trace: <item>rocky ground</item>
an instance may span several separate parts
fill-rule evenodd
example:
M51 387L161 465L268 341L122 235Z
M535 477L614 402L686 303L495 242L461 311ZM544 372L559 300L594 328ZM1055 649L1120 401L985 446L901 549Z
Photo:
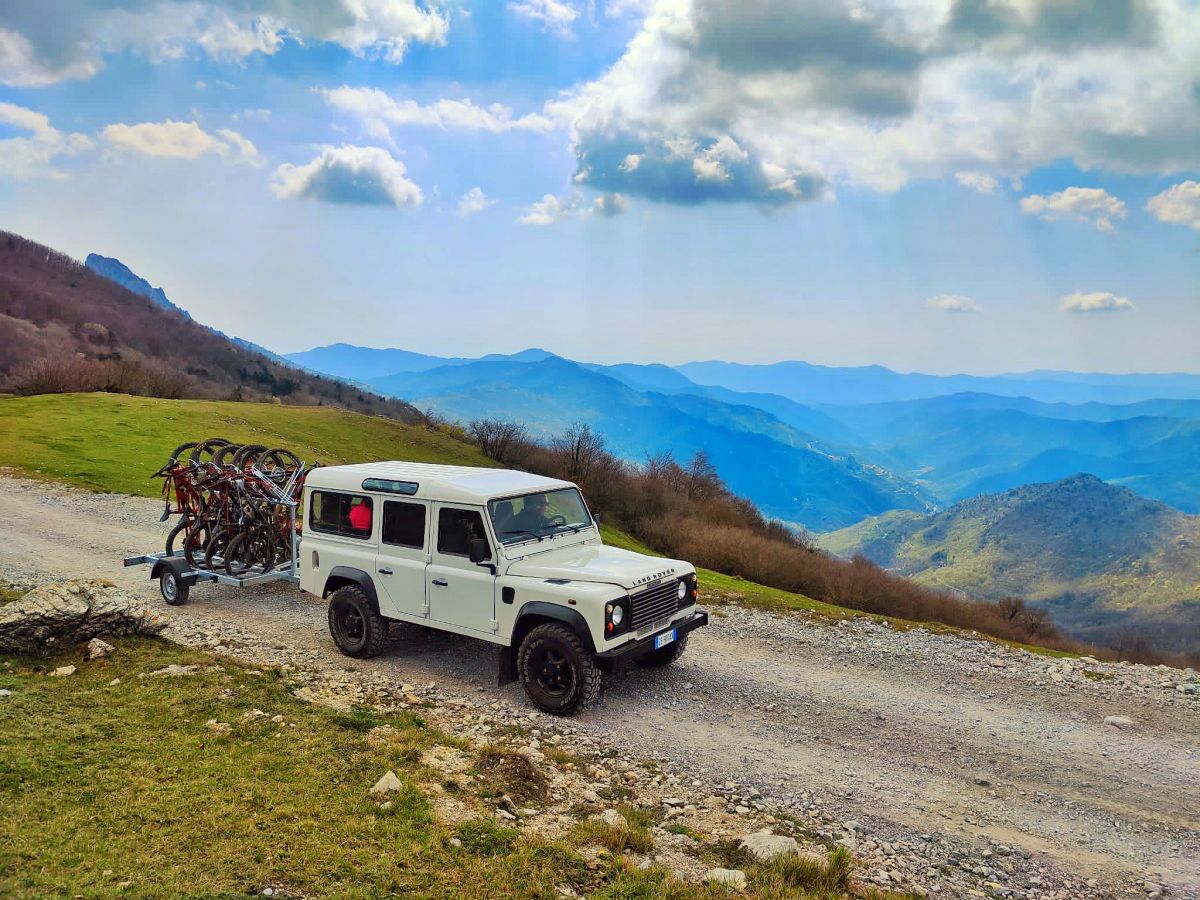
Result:
M184 608L155 607L168 619L167 637L257 663L286 666L298 693L322 702L417 704L445 731L474 739L509 733L518 725L533 751L575 754L583 761L568 791L572 803L610 809L613 785L628 781L639 797L666 810L668 819L655 830L657 858L686 877L699 878L688 832L740 838L765 828L848 847L863 861L865 881L935 895L1025 898L1200 897L1200 689L1196 672L1038 656L980 641L853 621L832 625L804 618L722 607L675 667L663 673L628 672L609 680L600 704L573 720L549 719L532 708L517 685L495 688L495 656L484 644L414 627L399 628L394 648L375 661L350 661L337 654L327 636L321 602L284 586L243 591L202 585ZM0 478L0 582L30 585L50 577L105 576L151 601L157 594L144 569L120 569L120 557L156 547L163 531L154 500L99 496L7 477ZM496 811L552 832L560 810L527 817L516 807Z

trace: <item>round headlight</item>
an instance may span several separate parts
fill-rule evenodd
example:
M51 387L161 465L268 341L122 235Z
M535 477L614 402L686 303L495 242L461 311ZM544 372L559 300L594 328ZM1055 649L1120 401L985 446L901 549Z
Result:
M620 626L623 621L624 615L624 607L618 604L613 606L611 614L611 620L614 626Z
M685 599L688 590L687 585L685 581L680 581L678 584L677 593L678 599L681 600Z

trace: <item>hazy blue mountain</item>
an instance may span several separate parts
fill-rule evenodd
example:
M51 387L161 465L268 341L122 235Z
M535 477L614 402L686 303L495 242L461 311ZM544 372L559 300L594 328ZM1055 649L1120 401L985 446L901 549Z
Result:
M461 365L479 361L499 361L536 362L555 356L548 351L533 347L513 354L489 354L479 359L463 357L443 357L394 348L379 349L338 343L294 353L285 354L286 359L307 369L329 375L364 382L394 374L425 371L443 366Z
M919 399L957 393L972 392L1006 396L1020 396L1051 403L1128 403L1153 399L1200 399L1200 375L1186 374L1154 375L1128 375L1077 373L1037 372L996 376L953 375L947 376L896 372L881 366L849 367L826 367L793 360L766 365L746 365L713 360L682 364L674 368L701 385L717 385L738 391L777 394L804 404L855 404Z
M86 257L85 266L100 275L120 285L133 292L149 299L162 308L177 312L188 319L192 318L188 312L170 301L162 288L152 286L149 282L137 275L118 259L91 253Z
M820 447L819 442L753 405L731 405L702 395L642 392L609 375L553 356L535 363L480 362L388 376L370 381L376 389L463 420L494 416L523 422L539 437L558 433L573 422L584 421L604 435L613 451L626 458L641 462L647 455L669 450L684 459L700 448L706 451L730 487L755 502L768 515L818 530L840 527L888 509L927 509L930 498L916 486L882 469Z
M1057 480L1078 472L1088 472L1184 510L1200 512L1200 468L1195 465L1200 449L1200 419L1183 418L1200 406L1193 401L1149 401L1125 407L1096 403L1077 408L975 394L961 394L924 400L822 408L862 437L864 447L851 444L851 452L872 458L902 474L921 482L946 503L1031 483ZM1178 415L1137 415L1149 411Z
M364 381L396 373L420 371L467 361L461 358L450 358L434 356L401 349L382 349L363 347L342 343L337 343L300 352L284 354L285 358L302 367L332 376Z

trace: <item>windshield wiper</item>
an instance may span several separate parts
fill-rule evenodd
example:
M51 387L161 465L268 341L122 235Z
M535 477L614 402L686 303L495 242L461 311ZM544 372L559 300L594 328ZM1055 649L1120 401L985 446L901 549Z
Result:
M504 535L513 535L524 534L541 541L544 536L527 529L516 529L514 530L506 530L501 533Z

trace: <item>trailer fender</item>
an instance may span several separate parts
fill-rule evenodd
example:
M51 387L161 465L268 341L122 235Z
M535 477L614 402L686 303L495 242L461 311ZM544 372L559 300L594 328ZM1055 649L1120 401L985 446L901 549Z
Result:
M157 561L152 567L150 576L151 580L158 580L165 569L173 570L179 585L189 587L195 584L198 578L197 572L191 568L184 557L169 557Z

